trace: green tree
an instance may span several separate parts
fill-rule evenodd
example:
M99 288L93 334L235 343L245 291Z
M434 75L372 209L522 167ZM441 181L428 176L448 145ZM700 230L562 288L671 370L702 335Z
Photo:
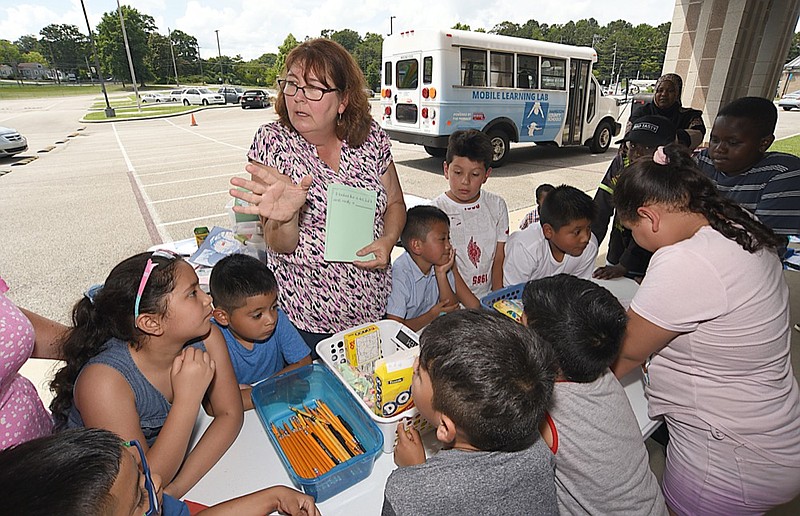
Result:
M114 10L103 14L102 18L97 28L97 45L102 65L124 83L131 83L131 78L118 12ZM136 76L142 86L153 76L145 64L145 57L148 52L148 35L155 31L155 23L153 17L141 13L133 7L123 5L121 9L125 20L125 26L130 49L131 57Z
M274 64L267 75L267 86L275 85L277 78L284 72L285 61L286 57L290 51L299 45L298 40L291 33L287 35L284 41L279 47L279 51Z
M28 63L37 63L41 64L46 67L50 66L47 60L40 52L32 51L21 55L19 62Z
M163 83L167 83L175 81L175 76L169 38L156 32L151 32L148 36L148 51L144 60L145 64L149 69L156 82Z
M199 53L197 39L193 36L179 30L173 30L170 35L172 43L179 76L193 72L199 74Z
M382 35L374 33L367 33L359 45L354 53L354 57L359 65L364 74L367 87L374 90L380 86L380 77L382 54L382 47L383 39Z
M18 63L25 61L21 61L22 53L18 47L9 41L4 39L0 39L0 64L6 64L15 68Z
M60 24L50 24L40 30L41 40L39 41L42 54L48 56L53 68L66 72L75 71L81 68L85 69L85 58L88 54L88 37L81 33L76 25Z
M350 29L342 29L344 30L337 31L330 34L330 38L343 46L349 53L353 54L358 46L361 42L361 37L357 32Z
M471 29L469 25L460 23L461 22L457 22L456 24L451 27L451 28L455 30L459 30L470 31Z
M21 53L25 53L33 51L42 52L41 44L35 35L23 35L16 41L14 43L18 48Z
M800 53L800 31L794 34L792 39L786 61L787 63L797 57Z

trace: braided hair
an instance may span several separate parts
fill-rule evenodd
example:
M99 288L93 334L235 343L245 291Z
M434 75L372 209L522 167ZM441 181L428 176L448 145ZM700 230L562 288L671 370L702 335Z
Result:
M711 227L752 254L765 247L777 249L786 245L785 238L777 235L737 204L719 193L712 181L700 172L685 147L678 144L671 144L663 148L666 164L660 164L651 158L645 158L638 160L621 174L616 186L613 199L617 213L623 222L635 222L639 217L637 211L640 207L657 203L663 204L678 210L700 214L707 219Z

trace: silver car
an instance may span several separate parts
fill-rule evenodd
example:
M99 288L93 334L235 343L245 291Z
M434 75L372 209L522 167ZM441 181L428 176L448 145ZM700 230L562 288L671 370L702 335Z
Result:
M800 109L800 90L799 90L784 95L779 101L778 106L784 110L788 111L794 108Z
M28 148L27 139L14 129L5 127L0 127L0 157L10 157L27 150Z

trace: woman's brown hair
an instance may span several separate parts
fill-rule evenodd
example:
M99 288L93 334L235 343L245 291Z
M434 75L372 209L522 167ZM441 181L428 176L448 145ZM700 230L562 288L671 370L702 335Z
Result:
M286 58L284 76L293 65L303 66L306 82L310 72L326 87L337 89L341 98L347 99L347 107L341 115L335 131L338 139L347 141L350 146L357 147L361 146L368 136L372 122L369 103L364 90L366 86L362 71L350 53L342 45L324 37L306 41L293 49ZM295 129L290 122L283 92L280 88L275 108L283 125Z

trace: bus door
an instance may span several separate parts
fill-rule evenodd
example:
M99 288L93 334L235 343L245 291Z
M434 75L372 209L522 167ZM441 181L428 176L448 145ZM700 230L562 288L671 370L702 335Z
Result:
M395 63L395 86L391 100L394 107L393 111L396 128L407 127L420 128L420 103L421 99L420 76L421 54L402 54Z
M589 69L590 63L588 60L570 59L569 95L565 125L562 138L562 145L580 145L584 139L582 136L583 130L583 115L586 104L589 76Z

